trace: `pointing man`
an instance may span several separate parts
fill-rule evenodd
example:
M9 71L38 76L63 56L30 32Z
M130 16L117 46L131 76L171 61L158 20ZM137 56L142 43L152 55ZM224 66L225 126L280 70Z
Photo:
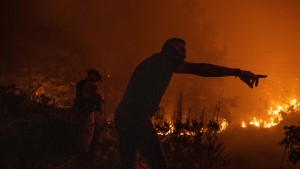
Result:
M159 105L161 99L172 77L173 73L178 73L191 74L206 77L215 77L234 76L238 77L251 88L258 85L259 79L268 77L264 75L256 75L249 71L246 71L235 68L229 68L211 64L203 63L195 63L185 62L186 54L185 42L183 39L175 38L171 38L164 43L161 51L144 60L137 66L132 75L125 93L116 111L115 118L115 123L119 138L119 142L121 159L121 165L122 169L134 169L135 156L137 149L143 155L151 169L166 169L167 167L166 161L163 153L159 139L153 126L150 119L156 111Z

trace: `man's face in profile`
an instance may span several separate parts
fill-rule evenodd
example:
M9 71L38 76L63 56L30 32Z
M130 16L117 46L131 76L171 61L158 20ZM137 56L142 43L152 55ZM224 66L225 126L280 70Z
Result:
M186 57L186 51L185 44L181 42L176 43L173 47L177 50L175 51L177 51L179 55L179 59L185 59Z

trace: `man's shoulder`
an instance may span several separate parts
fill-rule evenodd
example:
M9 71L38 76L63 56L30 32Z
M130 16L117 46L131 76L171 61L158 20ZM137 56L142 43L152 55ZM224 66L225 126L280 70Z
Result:
M87 83L91 81L90 79L86 78L84 79L82 79L77 82L76 86L78 87L83 86Z
M97 86L96 83L97 82L91 81L86 81L84 84L84 86Z
M156 53L152 55L144 60L144 61L151 60L158 60L162 58L162 57L161 53Z
M90 88L97 88L97 86L96 82L95 82L90 79L86 78L87 79L84 79L77 83L79 84L76 85L80 86L85 89Z
M136 67L134 73L148 71L156 70L169 69L169 68L173 70L178 67L178 66L183 62L176 59L177 58L167 55L169 54L163 53L156 53L145 59Z
M167 54L161 53L156 53L152 55L144 60L142 63L152 63L165 62L169 62L173 60L172 57L168 56Z

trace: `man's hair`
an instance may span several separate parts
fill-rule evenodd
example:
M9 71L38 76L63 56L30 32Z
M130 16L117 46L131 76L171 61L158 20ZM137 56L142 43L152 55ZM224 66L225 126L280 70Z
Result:
M186 44L185 41L185 40L178 38L171 38L169 39L163 44L162 51L167 51L172 50L173 46L177 43L179 42L185 44Z

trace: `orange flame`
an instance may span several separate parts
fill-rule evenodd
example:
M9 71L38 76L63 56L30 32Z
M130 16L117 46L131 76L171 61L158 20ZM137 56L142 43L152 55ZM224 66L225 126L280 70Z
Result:
M225 131L229 125L228 121L225 119L220 119L219 117L219 122L218 122L220 126L220 131L219 129L218 133Z
M227 120L222 118L218 118L218 123L220 128L218 132L219 133L224 132L226 130L229 125L228 121ZM169 129L168 131L164 133L160 131L157 131L157 134L160 135L166 135L164 136L174 133L175 128L173 123L171 121L167 124L169 125ZM196 134L196 132L184 130L184 131L178 134L181 136L187 135L190 136L195 136ZM199 132L203 133L207 132L207 128L201 128Z
M284 113L289 114L298 110L299 110L300 106L300 103L296 100L298 99L291 99L288 104L283 104L275 106L269 108L268 113L265 119L255 117L251 117L249 121L248 122L242 121L241 126L243 128L247 128L245 127L252 126L266 128L270 128L275 126L279 124L283 119L282 114Z

